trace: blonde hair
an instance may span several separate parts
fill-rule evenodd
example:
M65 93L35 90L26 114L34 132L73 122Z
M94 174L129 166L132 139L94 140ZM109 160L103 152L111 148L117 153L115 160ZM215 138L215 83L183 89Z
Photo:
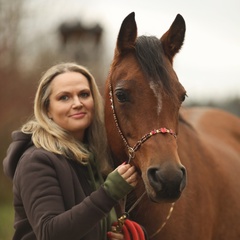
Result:
M34 107L34 118L21 127L22 132L28 134L32 134L32 141L36 147L41 147L48 151L58 154L61 154L68 158L76 159L78 161L82 163L87 163L92 153L96 161L102 167L108 167L109 161L109 156L104 125L103 110L103 101L94 78L88 70L84 67L75 63L62 63L54 66L47 70L40 80L40 82L35 96ZM77 141L71 134L51 120L49 118L47 114L49 105L49 97L51 93L51 89L50 84L56 76L66 72L77 72L82 74L88 79L94 102L94 117L92 123L85 132L84 143Z

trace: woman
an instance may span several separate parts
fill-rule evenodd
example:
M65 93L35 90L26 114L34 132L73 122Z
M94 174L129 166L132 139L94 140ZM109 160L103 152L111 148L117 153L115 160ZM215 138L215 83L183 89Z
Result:
M103 121L103 109L101 96L94 79L87 69L74 63L64 63L52 67L44 74L40 81L35 98L34 107L34 118L22 126L21 131L15 131L12 135L13 141L9 147L4 163L4 172L13 179L13 184L15 219L15 231L13 239L66 240L81 240L106 239L107 235L111 239L125 239L122 234L111 231L111 224L116 221L118 216L116 211L119 201L130 192L137 183L137 174L134 167L127 164L123 164L109 174L103 175L109 172L110 167Z

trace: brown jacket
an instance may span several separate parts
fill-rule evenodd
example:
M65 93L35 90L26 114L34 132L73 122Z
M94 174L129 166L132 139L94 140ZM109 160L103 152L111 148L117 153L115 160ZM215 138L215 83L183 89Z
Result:
M91 186L88 177L86 166L70 161L62 156L54 154L40 148L36 148L31 141L31 136L18 132L14 132L12 136L14 141L9 147L7 156L4 160L4 170L6 174L13 179L14 209L15 207L15 221L14 226L16 230L13 239L18 240L22 239L27 240L100 240L105 239L106 233L102 231L101 220L105 218L113 207L117 205L118 201L112 197L104 187L104 184L95 191ZM130 189L128 185L119 175L118 179L122 189L124 187L128 193ZM126 192L121 194L124 196Z

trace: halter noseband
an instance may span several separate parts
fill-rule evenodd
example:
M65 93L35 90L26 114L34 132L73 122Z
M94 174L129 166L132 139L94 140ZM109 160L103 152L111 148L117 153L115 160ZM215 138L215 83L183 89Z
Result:
M114 104L112 88L111 83L109 85L109 94L111 106L115 123L118 131L126 147L127 147L129 156L128 163L135 157L135 153L145 141L149 139L150 137L160 133L163 134L169 134L176 138L177 138L177 134L171 129L165 128L165 127L157 129L155 129L146 134L132 147L129 145L120 128L116 114Z

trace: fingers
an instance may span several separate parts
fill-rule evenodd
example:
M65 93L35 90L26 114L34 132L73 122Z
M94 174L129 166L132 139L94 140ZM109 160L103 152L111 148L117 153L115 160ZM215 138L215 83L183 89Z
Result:
M125 180L131 185L135 187L137 185L138 179L138 173L136 172L134 173L129 177Z
M123 164L119 166L118 167L117 169L119 173L124 179L126 179L136 171L134 166L132 166L129 164Z
M124 164L120 165L117 169L117 170L122 177L131 185L134 187L135 186L136 186L138 178L138 174L134 166L132 166L129 164Z
M121 233L111 232L109 232L107 233L108 239L115 240L124 240L124 235Z

